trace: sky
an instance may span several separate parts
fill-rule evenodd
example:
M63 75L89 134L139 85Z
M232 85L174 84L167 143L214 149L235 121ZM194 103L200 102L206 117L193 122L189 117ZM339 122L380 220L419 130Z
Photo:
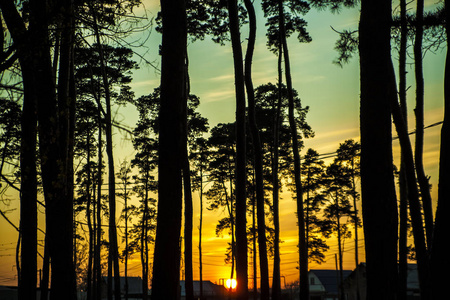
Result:
M304 141L305 147L301 154L308 148L312 148L322 154L333 152L347 139L359 140L359 77L358 54L343 68L331 63L337 56L334 45L338 36L331 27L338 31L358 29L359 9L342 10L340 14L312 10L304 17L313 40L310 44L299 44L295 37L289 39L289 46L293 85L298 92L304 106L311 107L306 119L315 132L315 137ZM208 119L211 128L220 123L234 122L235 111L233 67L231 45L220 46L207 39L188 45L190 68L191 92L200 97L199 112ZM215 237L215 226L218 219L226 216L224 211L209 212L205 210L203 226L203 279L218 283L230 275L230 266L224 263L224 252L230 239L227 235ZM297 230L295 213L296 209L290 193L285 191L280 202L281 252L281 264L282 284L298 280ZM439 50L434 53L428 52L424 62L425 90L425 126L442 120L444 50ZM256 1L258 27L253 67L254 86L277 81L277 57L267 50L263 15ZM0 285L15 284L16 276L14 252L18 234L1 217L0 222ZM432 196L436 199L440 125L425 130L424 160L426 173L431 176ZM153 68L141 64L141 68L134 73L132 87L137 96L149 94L159 85L159 73ZM117 168L124 159L130 160L134 155L131 142L119 132L115 132L114 138ZM159 57L158 52L161 36L153 30L143 48L136 50L158 66ZM199 197L194 193L194 280L198 280L198 237ZM0 205L1 210L16 209L7 215L18 225L18 198L12 191L8 191ZM308 266L312 269L335 269L336 240L330 240L325 263L321 265L312 263ZM411 87L408 92L408 105L410 128L414 127L414 95L413 66L409 65L408 83ZM137 114L131 106L117 111L116 119L132 128L137 120ZM344 242L344 269L354 269L354 246L352 237ZM140 263L137 255L129 263L129 276L140 276ZM148 17L154 18L159 7L159 1L145 0ZM364 261L363 234L360 229L360 261ZM394 156L398 166L399 151L398 142L394 141ZM244 52L246 44L246 29L243 27L241 37ZM425 1L428 8L434 5L434 1ZM45 227L41 213L39 227ZM396 54L393 50L393 63L397 65ZM118 212L122 206L119 200ZM135 10L138 15L143 10Z

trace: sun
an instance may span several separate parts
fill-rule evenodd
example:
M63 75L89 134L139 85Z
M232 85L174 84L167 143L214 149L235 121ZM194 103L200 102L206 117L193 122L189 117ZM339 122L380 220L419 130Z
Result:
M225 285L227 289L235 289L237 285L237 281L234 279L227 279Z

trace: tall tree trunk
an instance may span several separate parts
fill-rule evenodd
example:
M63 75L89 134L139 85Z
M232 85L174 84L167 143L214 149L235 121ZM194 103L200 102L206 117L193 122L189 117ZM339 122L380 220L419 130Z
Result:
M401 156L399 180L399 243L398 257L399 271L399 283L398 300L407 300L407 255L408 215L407 208L408 204L407 193L407 186L404 162L404 156L400 153ZM408 31L406 14L407 10L407 5L406 0L401 0L400 3L401 31L399 57L399 100L406 128L408 128L407 114L406 75L406 65L407 37Z
M89 238L88 253L87 276L87 285L86 290L87 296L86 300L93 300L92 289L92 278L94 246L94 232L92 224L92 212L91 208L92 204L91 185L92 185L91 178L91 163L90 165L91 160L90 141L91 137L89 132L86 139L87 161L87 172L86 193L87 197L86 206L86 215L88 230Z
M128 300L129 287L128 274L128 261L129 257L128 250L129 245L128 244L128 219L129 221L128 206L127 181L128 180L126 176L125 175L124 187L124 191L125 221L125 250L124 269L125 283L124 288L125 300Z
M254 195L252 203L252 229L253 233L252 237L253 253L253 299L256 300L258 299L258 294L257 273L257 235L256 214L256 198Z
M201 164L200 169L200 193L199 197L200 205L199 228L198 226L199 232L199 242L198 246L199 252L199 271L200 287L199 285L200 291L200 300L203 300L203 273L202 252L202 237L203 215L203 167Z
M94 294L96 300L100 300L102 296L102 270L101 261L102 227L102 195L101 188L103 180L102 179L103 152L102 131L102 125L101 108L99 105L98 110L98 151L97 190L96 213L96 239L94 261L95 283L95 287L96 291Z
M229 0L228 4L229 24L233 55L235 83L236 105L236 202L236 247L237 299L248 299L248 282L247 259L247 244L246 221L246 166L245 107L245 89L242 53L239 26L237 0Z
M181 176L182 162L180 149L182 149L182 107L184 102L185 86L185 65L187 36L185 0L161 0L162 24L163 28L161 53L162 53L160 116L159 133L158 198L158 211L153 270L152 299L177 299L179 287L179 278L180 246L179 242L181 227L182 195L182 180Z
M56 97L52 66L51 62L45 1L34 1L30 4L31 9L30 28L34 27L34 36L39 42L33 46L33 51L39 53L39 60L36 64L36 96L38 100L38 107L39 135L43 186L46 203L46 224L52 270L51 285L52 291L50 295L50 299L75 299L76 297L73 257L73 230L72 226L73 214L73 199L71 195L71 173L70 132L69 125L70 104L69 85L71 57L71 45L73 41L71 16L72 18L72 3L68 1L63 2L62 11L65 27L63 31L60 64L60 73L58 83L58 98Z
M141 241L141 255L142 277L143 281L142 282L143 300L147 300L149 275L149 257L148 236L148 227L149 217L148 212L149 214L149 208L148 204L149 198L148 191L149 193L149 186L148 184L150 176L148 169L146 172L145 181L144 204L144 212L142 218Z
M1 1L0 6L2 14L17 48L20 59L28 58L30 72L33 94L36 98L37 116L39 124L39 138L42 176L46 206L46 215L49 252L52 260L52 291L51 298L56 299L60 298L71 299L75 297L75 284L72 256L72 200L68 194L68 188L67 159L68 150L65 146L68 132L60 132L60 128L51 58L50 57L50 44L48 34L47 2L43 0L30 1L29 25L26 29L13 1ZM70 17L71 14L71 3L63 2L62 7ZM34 277L34 283L30 281L32 291L36 283L36 273L29 275ZM32 268L34 258L30 257L30 268ZM31 84L28 80L24 78L24 84ZM72 23L68 22L67 27L71 27ZM34 218L31 214L28 218Z
M110 86L106 70L106 62L104 56L102 42L100 38L100 34L97 22L97 17L94 9L92 9L93 15L93 24L96 41L98 48L102 78L102 83L104 88L105 98L105 106L106 110L105 117L106 152L108 160L108 192L109 214L109 225L108 229L109 243L108 266L108 278L111 278L111 271L113 271L114 281L114 294L115 300L121 299L120 285L120 281L119 258L116 223L116 210L115 187L115 171L113 151L112 132L112 122L111 103ZM110 288L110 283L108 286L108 291Z
M424 88L422 47L423 37L424 0L417 0L416 21L416 31L414 47L415 74L416 84L416 106L415 110L416 120L415 156L415 163L418 183L420 187L425 224L426 240L429 247L431 244L433 228L433 220L432 203L429 182L424 170L423 159L424 131Z
M355 247L355 268L357 268L359 264L359 246L358 229L359 221L357 203L356 179L355 170L355 164L354 157L352 157L351 160L351 185L353 202L354 214L353 219L354 223ZM357 275L356 280L356 299L359 300L360 298L360 285L359 278Z
M49 255L48 246L47 235L44 240L44 253L42 265L42 277L40 281L40 292L41 292L40 296L40 300L48 300L48 293L49 289L48 289L50 274L50 259Z
M281 288L280 257L280 246L279 248L280 240L279 213L279 166L278 162L279 158L279 127L280 123L281 101L281 90L279 87L279 96L275 119L274 124L274 147L273 152L272 175L273 186L272 191L274 211L274 225L275 233L274 256L273 281L272 286L272 297L277 300L281 295ZM281 83L277 86L281 87Z
M185 280L186 300L194 300L193 275L192 237L193 227L193 206L191 182L191 176L189 159L188 124L187 114L189 94L190 93L189 64L188 57L186 57L185 70L185 86L184 101L182 110L183 124L182 122L183 138L183 168L182 172L183 178L184 198L185 208L185 227L184 225L185 251L184 255L185 263Z
M345 295L343 287L343 251L341 228L340 217L339 199L337 193L336 194L336 219L337 231L338 249L338 253L339 273L338 288L339 298L340 300L344 300L345 299Z
M444 119L441 131L441 140L439 170L438 201L436 212L433 238L433 242L431 250L431 270L433 286L433 299L441 299L442 295L445 295L447 283L444 276L439 276L440 271L450 267L450 258L448 255L448 248L446 240L450 231L450 221L448 217L450 214L450 149L450 61L450 54L449 50L450 44L449 40L450 36L450 0L445 0L446 36L447 34L447 49L444 80Z
M263 179L263 158L261 141L259 131L257 126L255 108L256 104L252 79L252 67L253 55L256 37L256 16L253 3L249 0L244 1L249 18L249 26L250 28L248 42L245 58L245 72L244 77L248 100L249 124L254 154L254 163L256 187L257 220L258 224L258 237L261 287L261 299L269 299L269 272L268 267L266 234L265 215L264 207L265 205ZM279 284L279 252L279 248L275 246L275 260L278 264L275 264L274 269L278 270L277 278ZM274 204L274 217L276 229L280 230L276 221L278 221L278 203ZM279 286L274 276L275 287L274 296L280 293ZM274 244L278 245L279 236L277 236ZM278 299L277 297L272 299Z
M360 118L361 134L361 182L362 204L366 250L367 282L367 299L397 299L397 232L398 228L397 211L393 172L392 155L391 116L389 98L395 96L396 91L392 86L392 66L390 48L391 0L362 0L361 5L361 15L359 27L359 37L361 96ZM383 222L379 219L383 215Z
M419 282L421 293L421 299L430 299L431 293L429 271L429 259L426 244L421 211L421 207L419 197L419 192L417 187L414 166L414 159L411 145L406 127L403 120L400 107L396 99L396 94L391 95L391 106L393 118L399 138L402 152L404 159L405 172L408 191L409 206L410 210L416 254L418 270ZM391 78L393 87L395 87L395 80L393 77L393 69Z
M279 247L280 239L279 216L279 161L279 137L281 121L282 91L282 58L283 52L281 39L279 42L277 66L278 74L278 101L276 107L274 107L275 114L274 115L274 131L273 135L274 143L273 155L272 172L273 190L272 188L273 206L276 207L276 212L274 208L275 245L274 246L274 265L273 272L272 295L274 299L281 297L281 290L280 257L280 251Z
M22 240L21 245L21 265L18 283L19 283L19 300L36 299L37 251L37 192L36 149L37 139L36 100L33 94L32 88L33 84L26 66L25 61L20 59L24 83L24 99L22 112L21 129L21 149L20 156L21 184L20 207L20 235Z
M193 208L191 188L190 177L190 170L188 157L187 150L187 141L185 141L185 149L183 175L185 207L185 225L184 229L185 233L185 251L184 255L185 261L185 277L186 299L190 300L194 299L193 280L192 252L192 245L193 215Z
M306 240L305 224L303 208L303 190L301 180L301 173L300 150L298 143L298 138L297 127L294 114L294 99L291 75L290 66L290 61L286 36L285 33L285 27L283 1L279 0L278 4L279 10L279 30L280 38L283 49L283 54L285 65L285 74L289 105L288 114L292 143L292 148L294 159L294 179L296 190L297 214L298 221L299 255L300 294L299 295L300 299L309 299L308 264L308 252Z

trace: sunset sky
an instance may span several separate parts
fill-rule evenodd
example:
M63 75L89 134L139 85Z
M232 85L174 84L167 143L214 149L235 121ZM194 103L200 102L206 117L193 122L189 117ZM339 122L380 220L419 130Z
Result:
M333 47L338 36L331 27L338 31L357 29L360 9L356 8L335 14L325 11L312 10L304 17L308 22L308 28L313 40L310 44L299 44L294 36L289 41L293 85L302 100L302 105L311 107L306 120L315 132L315 138L305 140L305 149L312 148L322 154L334 152L341 142L351 138L359 141L359 77L358 54L343 69L332 63L337 54ZM219 123L233 122L235 114L234 79L231 45L220 46L207 39L188 45L190 68L191 92L200 97L199 112L209 120L210 129ZM215 227L218 219L225 216L225 212L204 210L203 233L203 279L219 283L220 279L230 277L230 266L224 264L225 250L230 236L215 237ZM281 273L287 284L298 279L297 227L295 214L296 208L289 192L284 190L280 204L281 236ZM427 53L424 61L425 91L425 126L441 121L443 114L443 76L445 49ZM264 19L258 2L254 1L259 21L253 67L254 86L277 81L277 57L266 49ZM15 252L17 232L0 217L0 285L16 285ZM432 195L436 200L440 125L425 130L425 172L431 177ZM143 65L134 74L133 89L137 96L151 93L159 84L159 75L155 69ZM123 134L115 132L116 169L124 159L131 160L134 154L130 140L124 138ZM17 209L7 215L18 227L18 197L10 188L0 203L1 210ZM146 45L149 49L136 49L140 54L147 50L146 59L159 65L158 47L161 37L154 29ZM198 233L199 201L198 194L194 192L194 280L198 280ZM408 83L411 87L408 92L409 126L413 129L414 115L414 100L413 65L409 65ZM117 120L131 127L135 125L138 116L132 106L118 110ZM323 268L334 269L337 243L330 239L325 265L309 264L311 269ZM354 238L345 241L344 269L354 269ZM141 276L139 259L138 255L129 262L129 276ZM149 18L155 17L160 3L154 0L145 0ZM362 229L360 239L360 261L364 261ZM244 26L241 37L244 52L246 44L246 29ZM43 210L40 206L40 228L44 229ZM399 151L398 142L394 142L394 156L398 158ZM434 5L435 1L425 1L428 9ZM397 54L393 51L394 66L397 66ZM250 266L248 276L252 276ZM118 212L123 204L119 203ZM39 233L40 240L43 235Z

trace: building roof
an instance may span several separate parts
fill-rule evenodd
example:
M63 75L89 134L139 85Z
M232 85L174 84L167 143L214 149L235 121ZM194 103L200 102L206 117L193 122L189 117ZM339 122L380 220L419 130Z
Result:
M203 281L203 294L206 296L212 296L223 295L226 293L226 289L223 286L215 284L210 281ZM195 296L200 294L200 281L193 281L193 286ZM181 291L181 296L185 296L186 294L185 283L184 279L180 281Z
M140 277L136 277L128 276L128 294L142 294L142 278ZM121 293L125 293L125 277L120 276L120 285ZM103 279L105 283L107 282L107 278L106 275ZM114 277L112 277L113 283L114 281ZM113 291L114 289L114 283L113 285Z
M308 272L312 273L318 278L325 289L327 293L338 293L338 277L340 273L336 270L323 270L313 269ZM341 280L344 280L350 275L352 271L350 270L343 270L343 277L345 277Z

